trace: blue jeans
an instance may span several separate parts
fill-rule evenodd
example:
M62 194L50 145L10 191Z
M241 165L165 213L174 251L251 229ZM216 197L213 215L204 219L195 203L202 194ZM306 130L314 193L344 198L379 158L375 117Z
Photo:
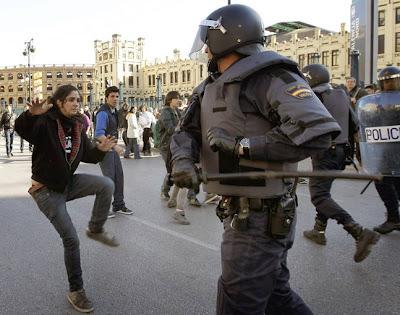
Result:
M125 207L124 196L124 177L123 170L120 158L116 151L107 152L102 162L99 163L103 175L110 178L114 183L115 187L114 194L114 199L112 204L115 211L124 207Z
M128 158L130 153L133 149L134 157L136 159L142 158L140 156L140 152L139 145L137 139L138 138L127 138L127 145L126 147L124 156Z
M13 129L5 129L4 132L5 132L6 142L6 151L7 155L11 154L12 152L13 147L14 131Z
M90 195L96 195L91 217L89 224L89 229L94 232L102 232L103 226L107 219L112 196L114 189L114 184L109 178L100 176L84 174L75 174L71 182L62 194L48 189L47 187L43 187L31 193L40 210L50 221L60 236L62 240L64 248L64 259L70 288L70 292L79 290L83 288L82 272L81 268L79 244L78 236L66 208L66 202L72 200Z

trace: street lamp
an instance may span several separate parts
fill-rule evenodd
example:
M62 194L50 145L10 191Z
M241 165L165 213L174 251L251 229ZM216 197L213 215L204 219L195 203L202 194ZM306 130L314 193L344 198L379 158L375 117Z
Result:
M159 109L161 106L162 95L161 82L161 76L159 75L157 75L156 79L157 84L156 89L156 100L157 108Z
M24 43L25 45L25 50L23 51L23 55L28 57L28 76L29 88L28 92L29 102L31 102L31 80L30 61L30 54L35 52L35 48L33 45L33 38L30 39L30 40Z

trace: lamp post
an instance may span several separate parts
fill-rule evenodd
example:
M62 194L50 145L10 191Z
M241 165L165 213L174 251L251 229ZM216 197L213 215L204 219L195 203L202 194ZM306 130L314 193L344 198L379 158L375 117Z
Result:
M123 82L119 82L119 87L120 103L121 108L124 103L124 84Z
M162 95L161 86L161 76L159 75L157 75L156 80L157 80L156 93L156 100L157 108L159 109L161 106Z
M35 48L33 45L33 38L30 39L30 40L24 43L25 45L25 50L23 51L23 55L26 56L27 56L28 60L28 82L29 87L28 94L29 102L31 102L31 80L30 61L30 54L35 52Z

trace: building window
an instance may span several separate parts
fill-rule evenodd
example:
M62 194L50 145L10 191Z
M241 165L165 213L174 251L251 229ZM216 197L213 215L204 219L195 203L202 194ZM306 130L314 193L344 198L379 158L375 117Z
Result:
M112 54L109 54L109 58L112 59Z
M52 73L51 72L47 72L46 74L46 78L49 79L53 78L52 77Z
M153 73L152 78L152 85L155 86L155 76Z
M22 97L18 97L18 104L23 104L23 98Z
M4 80L5 77L4 74L0 74L0 80Z
M4 86L0 86L0 92L5 92L5 87Z
M380 34L382 35L378 35L378 54L384 54L385 46L384 34Z
M19 92L23 91L23 86L22 85L18 85L17 89Z
M14 86L10 85L8 87L8 92L13 92L13 87Z
M203 65L200 65L200 72L199 70L200 74L199 72L200 76L200 79L203 78Z
M322 64L326 66L330 65L329 64L329 51L323 51L322 54Z
M80 79L83 77L83 73L80 71L78 72L77 73L77 78Z
M317 53L309 53L307 56L307 63L310 64L315 64L319 63L319 54Z
M173 72L170 72L170 84L173 84Z
M87 78L92 78L92 73L91 72L87 72L86 75Z
M9 74L8 75L8 80L13 80L13 74L11 73Z
M72 79L73 77L73 73L70 71L68 71L66 76L67 76L68 79Z
M22 73L18 73L17 75L17 79L23 79L23 74Z
M189 70L187 70L187 82L190 82L191 80L191 71Z
M138 89L139 87L139 77L136 77L136 80L137 84L136 85Z
M331 65L334 66L338 66L339 64L339 50L332 50L332 59L331 59L332 61Z
M136 72L139 72L139 65L136 65Z
M162 81L163 85L166 85L166 73L163 73L162 77Z
M104 68L104 73L108 73L108 65L105 65Z
M114 71L113 70L113 65L111 63L110 68L110 72Z
M77 86L78 90L82 90L82 88L83 88L81 83L78 83Z
M396 7L395 15L396 13L395 20L396 24L399 24L400 22L400 7L398 7L397 9Z
M385 24L385 10L382 10L378 11L378 26L384 26Z
M56 76L58 80L59 79L64 77L63 76L61 72L57 72Z
M128 85L129 87L133 87L134 85L134 77L133 76L129 76L128 79Z
M47 84L47 89L46 87L47 91L52 91L53 89L52 84L48 83L50 84Z
M103 60L107 60L108 58L108 53L104 53L103 56Z
M400 52L400 32L396 32L395 35L395 52Z
M125 64L123 64L123 72L127 71L126 70Z
M186 82L186 70L183 70L182 73L182 83Z
M174 82L177 83L178 83L178 72L176 72L178 71L174 72L174 80L175 78Z
M129 72L133 72L133 64L129 64Z
M151 75L148 75L148 85L151 86Z
M299 68L302 69L305 65L305 56L306 55L302 54L298 56L298 60Z

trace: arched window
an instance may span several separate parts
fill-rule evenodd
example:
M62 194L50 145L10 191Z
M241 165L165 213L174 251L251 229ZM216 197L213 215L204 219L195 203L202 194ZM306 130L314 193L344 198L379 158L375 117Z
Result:
M13 101L14 101L13 97L10 97L9 100L9 104L12 105L13 105Z
M80 70L79 73L78 71L76 75L78 79L79 77L79 79L83 77L83 74Z
M13 92L13 85L9 85L8 88L8 92Z
M47 85L47 89L46 87L47 91L52 91L53 89L53 88L52 84L48 83Z
M22 97L18 97L18 104L23 104L23 98Z
M79 83L77 85L78 90L82 91L80 90L82 90L82 85L83 84Z
M4 74L0 74L0 80L4 80L5 77Z
M18 73L17 75L17 79L23 79L23 74L22 73Z
M17 89L19 92L23 91L23 85L18 85Z
M57 79L59 79L63 77L62 73L61 72L57 72L57 76L56 74Z
M70 71L68 71L67 74L67 78L73 78L73 73Z
M14 74L10 73L8 75L8 80L13 80L13 75Z
M5 92L5 87L4 86L0 86L0 92Z

